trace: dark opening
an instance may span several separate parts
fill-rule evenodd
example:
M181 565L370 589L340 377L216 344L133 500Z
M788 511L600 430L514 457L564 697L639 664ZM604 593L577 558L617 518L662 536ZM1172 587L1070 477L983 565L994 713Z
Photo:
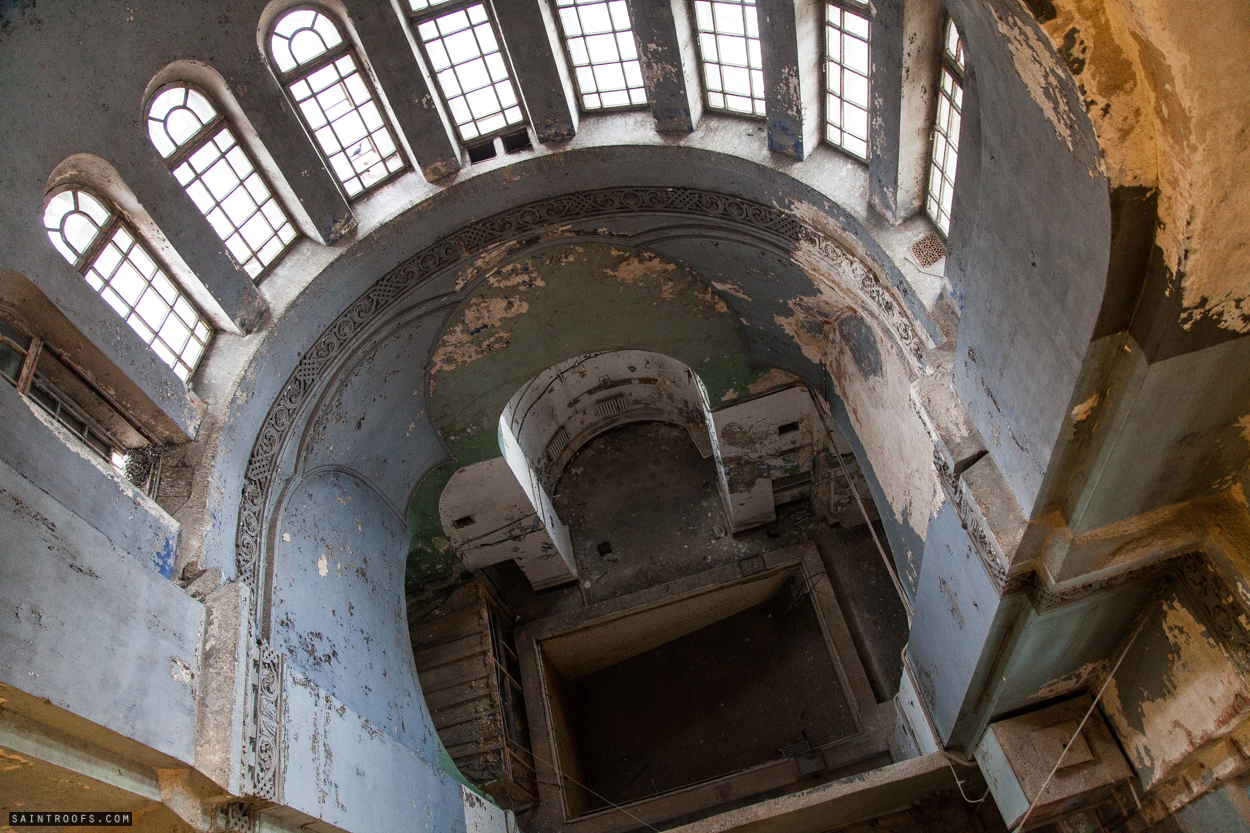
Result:
M841 740L858 732L850 707L840 687L809 595L788 607L767 602L605 669L563 683L570 708L569 722L585 784L591 789L588 811L606 807L608 802L627 803L742 770Z
M606 541L598 544L597 549L600 556L605 556L610 554L614 551L610 542Z
M466 527L475 523L475 519L471 516L464 516L453 521L453 524L456 529L461 529Z
M467 148L471 164L487 160L496 157L497 153L493 140L492 141Z
M800 421L795 421L778 426L778 435L780 436L799 431L801 426Z
M523 129L519 131L511 134L501 136L503 146L506 153L510 154L533 147L527 130Z

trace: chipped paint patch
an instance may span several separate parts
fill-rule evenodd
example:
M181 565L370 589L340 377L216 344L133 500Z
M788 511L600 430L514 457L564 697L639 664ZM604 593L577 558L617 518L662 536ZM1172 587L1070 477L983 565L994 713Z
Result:
M481 359L507 347L510 342L509 333L501 328L501 320L525 313L529 308L528 303L512 298L488 298L474 298L463 313L462 320L445 334L432 358L432 370L436 372L453 370L462 365Z
M999 14L995 16L998 30L1005 38L1016 70L1032 99L1052 126L1057 137L1072 151L1079 132L1079 123L1069 107L1063 86L1068 69L1058 62L1029 19Z
M1088 418L1101 399L1101 394L1096 392L1083 402L1071 410L1071 417L1074 423L1078 423Z
M1071 693L1088 685L1090 681L1104 676L1109 669L1109 662L1104 659L1088 663L1073 672L1050 681L1039 688L1032 700L1043 700L1058 697Z
M1250 708L1250 696L1224 650L1176 594L1163 597L1158 614L1148 623L1134 650L1136 662L1111 682L1104 697L1104 708L1134 766L1149 789L1162 782L1178 766L1207 743L1228 733L1243 721Z

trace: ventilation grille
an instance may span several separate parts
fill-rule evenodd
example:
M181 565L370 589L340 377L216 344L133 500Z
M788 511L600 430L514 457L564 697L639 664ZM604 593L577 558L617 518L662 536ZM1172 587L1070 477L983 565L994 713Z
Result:
M623 394L597 402L596 405L599 417L605 417L625 411L628 408L626 398Z
M546 446L546 454L549 461L555 461L568 447L570 439L568 432L562 425Z
M947 256L946 247L941 238L935 233L929 233L912 244L909 249L919 268L928 268Z

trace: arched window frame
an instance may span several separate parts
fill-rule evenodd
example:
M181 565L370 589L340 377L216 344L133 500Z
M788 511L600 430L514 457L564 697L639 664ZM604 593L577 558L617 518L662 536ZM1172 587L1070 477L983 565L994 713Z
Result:
M867 161L870 124L869 120L872 11L868 5L850 0L827 0L825 7L825 140L859 161ZM862 42L862 60L858 51Z
M84 278L89 285L122 317L153 351L184 383L188 383L211 343L214 331L208 319L186 292L171 276L168 266L157 256L115 205L84 184L66 183L49 193L43 213L45 228L53 245ZM89 240L83 240L81 249L70 240L66 228L71 214L82 214L96 230ZM48 223L51 213L64 205L67 193L73 206L61 213L55 226ZM177 347L178 329L187 329L188 336ZM142 287L134 291L135 278L125 270L127 266L142 283ZM94 207L80 201L80 194L95 202Z
M756 0L723 0L717 3L712 0L693 0L693 19L700 63L705 106L712 111L761 120L766 119L763 63ZM726 89L722 67L747 71L750 88L749 95L735 95ZM719 7L725 7L740 6L742 27L735 18L722 20L718 17ZM736 61L738 39L742 40L746 63ZM744 99L751 103L750 109L731 106L731 100ZM728 63L723 52L726 45L731 46L733 50ZM733 43L721 43L721 38L732 39Z
M193 83L177 81L163 85L151 96L145 109L149 138L175 177L224 243L231 257L253 280L257 280L287 252L298 235L288 213L274 194L272 186L260 172L260 167L251 151L239 140L238 135L211 94ZM180 142L169 135L167 119L173 110L184 108L195 111L190 99L191 94L199 95L213 112L211 118L195 113L202 127ZM173 106L161 117L153 116L154 109L164 96L178 90L186 91L186 103ZM213 192L214 179L209 173L225 162L221 197ZM167 154L154 134L158 123L173 147ZM258 246L254 243L262 234L266 237ZM245 218L238 216L244 211L250 211ZM233 184L228 183L231 176L238 180ZM255 233L251 226L261 226Z
M579 108L585 113L648 108L648 100L631 19L625 0L554 0L563 47L577 87Z
M408 166L395 131L381 105L381 101L361 57L333 14L317 5L305 4L286 9L274 21L266 34L265 45L267 57L305 127L335 180L353 201L399 176ZM295 65L286 69L275 53L274 40L283 21L301 11L318 15L330 24L340 42L302 63L292 55ZM367 129L364 138L352 142L351 147L367 141L379 160L359 171L349 159L334 127L348 116L348 110L331 118L327 117L321 95L336 87L344 88L344 99L351 103L350 112L356 113ZM379 123L377 127L369 128L367 114L370 103ZM312 77L331 67L335 68L325 77L310 83ZM328 79L331 73L335 79L314 91L313 84ZM323 122L315 128L310 112ZM388 141L379 145L374 138L381 135ZM358 91L354 99L349 92L352 86ZM351 85L352 79L358 79L358 85ZM389 141L390 151L384 151Z
M529 122L515 73L489 3L484 0L408 0L409 22L416 42L434 78L436 87L462 145L478 146L497 136L523 129ZM459 13L465 13L470 27L475 33L474 48L479 54L458 62L446 49L444 40L468 30L462 29L444 34L443 21ZM466 93L461 83L466 80L456 70L478 60L490 67L489 55L499 55L495 70L488 70L487 83ZM480 116L468 105L468 97L489 90L498 106L497 112ZM483 46L481 37L476 34L479 27L488 27L494 43ZM478 10L485 17L481 20L473 21L473 13ZM501 116L504 123L495 125L489 121Z
M933 122L930 170L926 199L926 211L944 237L948 236L958 158L959 138L962 116L965 53L962 37L952 19L948 15L943 30L943 40L937 80L937 99Z

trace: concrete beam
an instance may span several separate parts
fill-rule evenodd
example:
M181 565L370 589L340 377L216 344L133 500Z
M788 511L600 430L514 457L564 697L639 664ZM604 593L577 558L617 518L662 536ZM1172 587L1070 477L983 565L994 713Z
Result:
M684 0L657 3L652 0L626 0L636 41L640 46L639 57L648 99L657 132L690 133L697 126L704 109L698 57L689 6Z
M443 117L436 94L417 60L410 27L406 21L398 20L393 6L388 3L362 3L352 8L352 21L376 83L393 120L400 142L408 148L410 157L428 181L435 181L461 169L460 148L450 132L449 122Z
M538 141L542 143L572 140L577 131L579 112L574 95L574 86L563 57L563 47L552 11L546 0L493 0L496 21L515 75L516 83Z
M871 207L893 224L901 223L921 210L925 201L939 57L945 10L940 0L881 0L872 19L870 41L870 160L869 196Z
M815 0L758 0L758 8L766 99L768 149L802 160L818 145L821 135L821 98L823 94L821 67L823 52L823 5Z

